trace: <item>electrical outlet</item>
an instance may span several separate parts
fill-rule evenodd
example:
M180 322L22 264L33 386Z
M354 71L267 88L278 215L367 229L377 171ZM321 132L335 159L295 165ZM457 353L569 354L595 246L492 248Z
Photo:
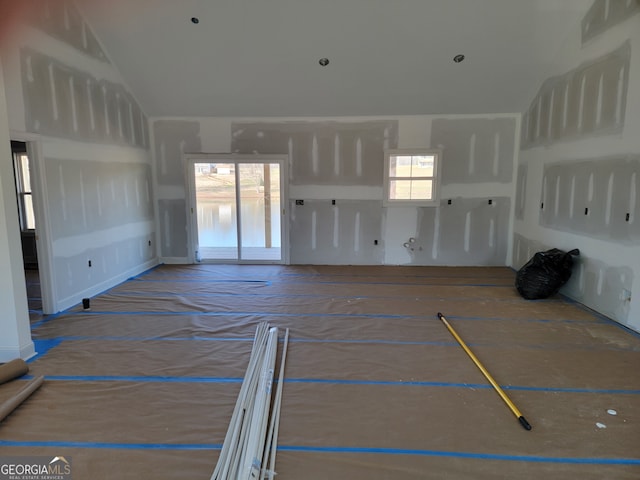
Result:
M92 261L90 260L88 260L88 267L92 267Z

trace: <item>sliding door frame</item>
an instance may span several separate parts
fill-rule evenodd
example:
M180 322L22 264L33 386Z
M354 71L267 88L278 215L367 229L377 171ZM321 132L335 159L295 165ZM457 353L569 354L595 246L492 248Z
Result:
M265 260L246 260L239 258L232 261L228 260L210 260L205 263L261 264L289 264L290 260L289 250L289 186L288 177L289 159L288 155L260 154L206 153L188 153L182 155L185 177L188 254L188 259L191 264L202 263L196 257L196 245L198 236L196 188L195 183L195 163L233 163L237 165L242 164L269 163L278 163L280 167L280 189L281 247L281 259L277 262ZM237 217L238 223L238 256L241 257L241 213L238 207ZM239 191L236 187L236 205L240 207ZM236 180L240 169L236 168Z

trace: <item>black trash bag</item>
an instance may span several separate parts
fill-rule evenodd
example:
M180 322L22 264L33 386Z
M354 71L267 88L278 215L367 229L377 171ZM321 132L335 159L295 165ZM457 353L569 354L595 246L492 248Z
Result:
M517 272L515 286L523 298L530 300L547 298L555 294L571 277L573 264L573 257L578 256L580 252L576 249L566 252L555 248L550 250L542 252L538 252Z

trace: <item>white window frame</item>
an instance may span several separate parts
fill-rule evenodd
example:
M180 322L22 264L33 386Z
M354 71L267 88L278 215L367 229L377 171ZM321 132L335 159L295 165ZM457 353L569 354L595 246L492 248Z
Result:
M418 148L416 149L397 149L385 150L384 173L384 194L383 205L387 207L392 206L438 206L440 194L440 168L442 157L442 151L439 149ZM434 163L433 176L427 177L390 177L390 158L396 156L434 156ZM391 181L397 179L432 180L432 199L417 199L413 200L407 199L390 199L390 189Z
M23 232L31 232L35 231L35 218L32 186L31 173L27 176L23 167L22 161L23 157L27 159L28 167L30 170L31 160L26 152L13 152L14 170L16 185L20 227ZM26 199L28 196L30 199L31 211L29 216ZM29 226L29 217L34 224L33 228ZM28 190L25 186L28 177L29 181Z

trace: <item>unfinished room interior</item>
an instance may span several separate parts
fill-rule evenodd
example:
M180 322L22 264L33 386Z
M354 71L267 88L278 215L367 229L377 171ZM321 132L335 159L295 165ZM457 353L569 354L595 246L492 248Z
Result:
M640 130L640 0L84 0L0 1L0 356L0 478L44 478L26 467L43 464L49 478L70 479L537 479L640 479L640 283ZM542 298L526 299L516 284L534 259L547 258L558 248L567 277ZM546 271L529 281L546 282L556 274Z

